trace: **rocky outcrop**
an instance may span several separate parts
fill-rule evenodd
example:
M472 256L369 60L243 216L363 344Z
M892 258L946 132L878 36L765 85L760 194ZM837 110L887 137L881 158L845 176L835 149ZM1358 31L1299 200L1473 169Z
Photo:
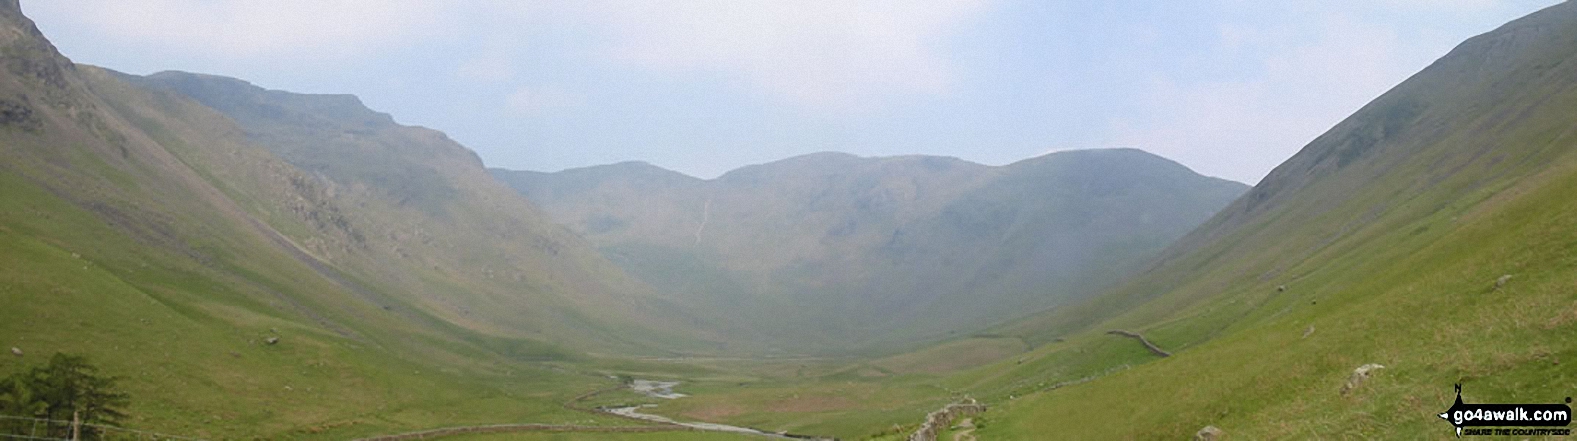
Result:
M1354 370L1340 390L1343 395L1344 395L1360 386L1376 371L1385 367L1379 364L1369 363L1361 366Z
M0 98L0 127L15 127L23 130L36 132L42 128L43 122L26 101L21 96L15 99Z
M988 407L972 399L949 404L927 415L926 419L919 429L909 437L907 441L936 441L938 433L949 426L954 419L961 416L982 414Z
M46 87L44 91L51 94L68 88L68 72L74 72L75 68L43 35L32 21L23 14L17 1L8 0L0 3L0 56L0 63L10 74L42 83Z

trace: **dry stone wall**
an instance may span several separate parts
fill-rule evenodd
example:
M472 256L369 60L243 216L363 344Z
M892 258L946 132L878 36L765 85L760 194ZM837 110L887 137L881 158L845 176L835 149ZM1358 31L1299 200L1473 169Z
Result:
M918 430L907 439L911 441L936 441L939 433L950 425L954 419L959 417L979 414L984 412L987 407L970 398L964 401L949 404L938 410L931 412Z

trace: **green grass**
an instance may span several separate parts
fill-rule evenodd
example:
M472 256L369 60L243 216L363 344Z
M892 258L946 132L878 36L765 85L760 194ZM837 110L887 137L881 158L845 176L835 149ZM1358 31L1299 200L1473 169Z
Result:
M85 355L131 393L129 427L206 438L337 439L475 424L526 423L620 426L632 423L571 408L655 402L654 412L672 417L847 439L902 439L928 412L967 395L992 405L976 434L986 439L1178 439L1213 424L1236 439L1448 437L1450 428L1433 416L1451 403L1451 384L1461 382L1469 402L1557 402L1577 391L1577 231L1577 133L1570 125L1577 32L1537 25L1544 33L1480 78L1456 78L1502 46L1471 44L1360 112L1278 169L1261 186L1164 254L1155 269L1104 294L977 335L880 358L707 358L670 355L720 352L748 337L708 333L700 318L640 287L572 235L549 224L447 141L431 144L448 155L416 169L398 148L377 164L303 164L332 155L290 156L328 135L306 131L264 148L250 144L233 120L175 95L148 93L87 67L67 92L84 113L51 119L41 131L0 130L0 317L0 344L25 350L24 357L0 356L0 375L24 369L59 351ZM1013 223L1004 195L1046 177L1030 176L953 210L957 222L994 228ZM573 398L617 384L609 375L682 381L683 400L656 400L618 389L571 404ZM472 439L741 439L737 435L684 432L641 434L534 433L468 437ZM337 149L389 146L430 132L391 126ZM1387 366L1366 384L1345 396L1337 391L1352 369L1367 362ZM1104 334L1109 329L1137 330L1176 356L1158 359L1133 340ZM722 268L699 257L665 262L660 273ZM731 290L738 280L714 272L702 286ZM0 91L27 92L27 80L0 76ZM249 126L272 134L293 122L267 120ZM824 267L800 264L783 273L816 277ZM1123 253L1145 248L1141 243L1116 239L1106 244ZM417 175L426 183L412 189L389 179ZM831 326L872 325L856 314ZM1061 213L1015 231L1066 220ZM322 181L296 167L334 174ZM1512 282L1496 290L1493 280L1509 273ZM1144 209L1141 198L1118 203Z
M585 440L608 441L721 441L756 440L767 439L760 436L737 434L698 432L667 432L632 434L618 433L527 433L520 433L481 435L469 435L443 438L447 440L464 441L487 441L510 440L533 441L581 441Z
M1450 427L1433 416L1451 404L1453 383L1464 382L1464 399L1473 402L1559 402L1577 390L1577 372L1563 365L1577 354L1577 288L1569 272L1577 263L1577 211L1564 202L1577 188L1577 174L1569 174L1472 225L1463 226L1418 251L1355 276L1339 271L1315 272L1299 283L1300 290L1342 285L1342 290L1320 296L1318 305L1302 301L1266 304L1255 313L1260 319L1237 325L1239 329L1168 359L1144 365L1092 382L1007 403L995 419L1002 422L979 433L1013 439L1048 433L1077 437L1177 437L1209 424L1250 439L1305 437L1371 437L1386 434L1447 434ZM1353 367L1372 362L1388 366L1366 385L1345 397L1337 391ZM1358 252L1379 252L1404 246L1409 237L1399 232ZM1157 334L1189 329L1189 318L1157 329ZM1516 275L1504 289L1491 289L1498 274ZM1308 338L1301 338L1308 325L1316 328ZM1204 313L1196 320L1212 320Z
M858 375L858 371L870 369L866 361L857 359L786 360L698 360L667 361L682 373L686 364L701 364L713 369L701 375L682 374L659 377L683 382L676 390L691 396L674 400L641 400L659 405L648 412L683 420L697 420L806 435L835 436L841 439L861 439L905 433L917 425L926 413L956 399L942 384L944 376L929 374L906 374L874 376ZM606 399L592 400L598 402L619 402L631 396L624 393L616 393ZM936 363L947 364L952 361L937 359ZM660 363L649 368L659 372Z
M1570 275L1577 262L1577 210L1570 202L1577 189L1576 137L1567 118L1577 99L1567 77L1549 71L1577 68L1572 52L1574 9L1564 5L1531 21L1563 20L1512 49L1493 43L1506 35L1479 38L1375 102L1289 160L1248 195L1167 252L1157 268L1101 296L999 329L1041 345L1021 364L1002 362L952 377L953 383L995 403L983 438L1184 439L1206 424L1223 428L1232 438L1446 438L1452 429L1434 415L1451 404L1453 383L1461 382L1468 402L1560 402L1577 390L1577 372L1564 365L1577 351L1577 282ZM1101 334L1110 329L1138 330L1176 356L1162 360L1143 354L1135 342ZM1353 369L1368 362L1387 366L1364 386L1344 396L1338 390ZM1050 391L1033 391L1043 383L1093 376L1095 380ZM1494 56L1511 57L1493 67L1477 65ZM1494 280L1509 273L1512 282L1497 291ZM1485 69L1482 77L1462 74L1468 67Z
M55 351L85 355L131 394L126 426L163 433L219 439L339 439L465 424L526 423L611 425L627 421L564 408L568 399L612 383L602 376L544 361L576 362L582 355L565 347L615 349L639 346L635 343L608 343L592 333L662 336L636 321L605 327L599 318L561 312L588 306L554 296L572 289L608 296L610 288L553 279L570 273L536 272L526 284L468 274L514 264L538 268L518 251L476 246L494 239L461 231L440 238L460 238L478 253L429 252L420 263L387 259L390 247L362 251L291 207L294 201L328 197L287 182L305 176L265 150L246 144L230 121L186 100L129 87L104 71L83 66L67 90L98 125L89 127L54 119L40 131L0 130L0 236L0 343L27 355L0 359L0 374L43 362ZM481 312L527 311L563 321L525 314L505 315L525 326L503 329L481 320L449 320L423 303L428 292L456 294ZM410 228L395 210L356 214L368 234ZM488 211L472 217L529 237L527 228L553 229ZM551 265L579 266L592 251L565 248ZM342 188L330 207L381 202ZM302 257L267 234L275 228L311 256ZM31 90L18 79L0 75L0 90ZM515 262L478 265L496 254L514 254ZM417 287L403 283L421 276L437 282ZM276 346L263 343L270 335L282 338ZM523 239L516 246L542 246ZM514 196L499 185L495 194ZM454 243L428 244L440 250Z
M7 216L0 233L0 268L0 304L0 343L25 350L26 356L0 359L0 369L9 373L40 362L56 351L87 355L108 374L118 376L133 399L127 425L165 433L222 438L262 435L273 437L321 436L331 438L458 423L581 421L589 416L560 408L559 403L583 391L607 385L604 379L525 366L498 365L447 372L439 366L400 359L363 341L355 341L280 315L204 276L166 270L159 254L137 256L148 266L117 267L116 257L95 251L137 248L115 246L125 238L104 230L89 214L53 204L46 195L12 193L10 200L49 214L48 222L31 222ZM20 233L33 228L54 229L88 237L103 248L63 248ZM263 339L274 334L283 337L278 345L264 345Z

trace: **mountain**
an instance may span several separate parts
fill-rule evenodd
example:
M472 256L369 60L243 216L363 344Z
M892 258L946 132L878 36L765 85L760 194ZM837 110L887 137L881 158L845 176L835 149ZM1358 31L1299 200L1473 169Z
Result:
M732 318L741 328L764 332L760 341L791 351L818 348L852 349L937 338L973 330L1097 291L1140 269L1149 257L1244 192L1243 184L1201 176L1172 161L1133 149L1059 152L996 168L952 158L919 156L864 158L838 153L817 153L734 170L710 181L635 162L546 173L493 169L493 173L599 248L624 269L705 315Z
M403 126L346 96L303 95L264 90L233 79L175 72L138 77L74 63L62 56L22 13L16 0L0 1L0 301L0 341L20 354L0 359L0 374L31 367L55 352L83 354L122 383L132 397L128 426L209 438L344 438L447 424L516 420L559 421L588 418L559 404L607 380L540 363L589 360L589 353L666 355L673 349L715 348L717 335L601 257L598 252L488 175L473 153L434 130Z
M315 179L313 189L334 204L325 217L321 211L306 210L308 218L355 230L349 241L319 243L306 236L298 240L319 246L311 251L328 261L353 270L363 279L387 284L385 289L410 293L413 301L445 321L507 335L602 348L632 349L629 339L654 336L648 331L656 328L691 329L657 317L652 311L666 311L676 318L684 313L656 298L508 188L489 176L476 154L434 130L398 125L389 115L369 110L350 95L306 95L264 89L233 78L177 72L163 72L143 77L119 76L128 83L187 97L232 119L247 142L261 147Z
M1167 249L1157 267L1089 300L1021 320L996 331L1040 344L1034 354L986 369L1018 383L969 382L979 393L1003 401L980 436L1014 438L1053 430L1069 438L1181 438L1212 424L1236 439L1448 437L1453 427L1435 416L1453 403L1453 384L1462 384L1462 401L1474 403L1556 403L1571 395L1577 372L1567 366L1577 354L1577 300L1571 277L1577 238L1577 128L1571 117L1577 106L1577 4L1566 1L1469 40L1309 143L1241 198ZM1114 329L1138 332L1174 355L1159 360L1133 340L1103 334ZM1357 388L1345 387L1359 365L1384 365ZM1068 387L1048 389L1031 386L1083 379Z

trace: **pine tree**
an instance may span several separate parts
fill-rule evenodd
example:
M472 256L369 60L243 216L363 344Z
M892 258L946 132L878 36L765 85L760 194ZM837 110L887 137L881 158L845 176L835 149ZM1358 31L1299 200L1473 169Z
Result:
M33 390L29 382L23 380L24 376L14 375L6 378L0 378L0 416L27 418L43 418L46 405ZM7 419L0 419L0 434L10 434L14 435L25 434L34 426L34 422L26 419Z
M35 367L0 381L0 415L47 419L52 421L45 428L46 436L70 437L71 426L65 422L77 418L84 424L113 424L125 416L122 410L129 400L128 395L116 389L117 378L104 376L83 357L58 353L50 359L47 365ZM18 425L0 425L0 434L31 434L31 423ZM83 425L80 439L99 439L103 432L96 427Z

